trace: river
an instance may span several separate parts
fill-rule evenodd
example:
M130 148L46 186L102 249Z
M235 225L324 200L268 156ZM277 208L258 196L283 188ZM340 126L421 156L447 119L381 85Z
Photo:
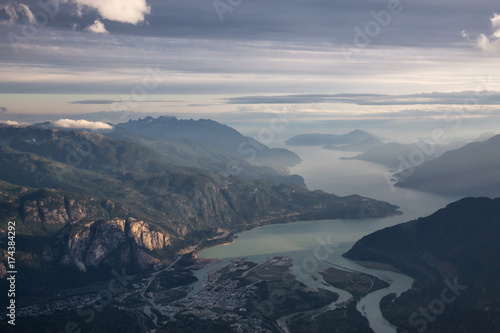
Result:
M352 156L352 153L330 151L315 147L286 147L297 153L304 161L291 169L291 173L302 175L309 189L314 190L319 189L339 195L357 194L399 205L403 215L386 218L348 219L335 220L305 221L288 224L270 225L241 233L231 244L206 249L197 254L201 258L225 258L215 266L210 265L196 274L200 277L227 263L231 258L240 257L262 264L268 257L276 255L287 255L293 259L292 269L303 283L312 288L322 287L341 294L340 300L329 306L333 307L350 296L345 291L334 288L325 288L320 272L329 267L335 266L372 275L390 283L390 287L370 293L358 301L357 308L368 320L372 329L377 333L397 332L395 327L385 320L381 313L379 305L381 298L391 293L400 294L411 287L413 281L410 277L392 272L364 267L342 257L342 254L349 250L357 240L375 231L420 217L427 216L450 203L459 199L459 197L436 195L393 186L384 166L363 161L349 160L340 160L341 157ZM282 318L280 325L286 331L286 318ZM195 291L200 287L195 285Z

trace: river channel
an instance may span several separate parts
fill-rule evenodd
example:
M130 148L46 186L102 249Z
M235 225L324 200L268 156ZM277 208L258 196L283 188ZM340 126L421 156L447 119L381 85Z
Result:
M347 153L330 151L319 148L293 148L304 161L290 171L303 176L309 189L314 190L319 189L339 195L357 194L380 200L386 201L399 206L403 215L384 218L350 219L311 221L303 221L289 224L271 225L255 229L238 234L236 239L230 244L205 249L197 255L201 258L223 258L221 262L207 266L196 274L200 277L211 272L228 263L231 258L242 258L259 263L264 263L270 256L285 255L294 259L291 269L302 282L312 288L324 288L338 293L340 297L338 301L329 305L329 309L350 299L350 294L345 291L325 286L323 277L318 273L330 267L335 267L369 274L389 283L390 287L370 293L358 301L357 308L368 320L372 329L377 333L396 332L396 328L383 318L379 304L383 297L391 293L400 294L411 287L413 278L393 272L365 267L342 257L358 239L375 231L428 215L460 198L449 196L443 196L394 187L384 166L368 162L351 160L341 160L340 157L351 156ZM286 321L290 318L282 318L277 322L284 331L288 331ZM193 294L201 287L195 284Z

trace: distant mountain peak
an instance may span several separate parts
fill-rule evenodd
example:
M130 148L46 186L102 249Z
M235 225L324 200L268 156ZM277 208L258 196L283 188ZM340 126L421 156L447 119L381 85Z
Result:
M358 144L365 140L369 138L377 139L375 136L365 131L358 129L356 129L346 134L329 134L311 133L298 135L285 141L287 145L297 146L338 145L343 145Z
M348 133L351 134L367 134L371 135L371 134L363 130L359 129L354 129L356 130L352 130L352 131Z
M198 146L199 148L209 152L219 152L230 155L237 160L243 160L251 164L275 167L282 169L300 163L301 159L294 153L285 149L272 149L259 143L254 139L243 135L233 128L210 119L179 119L175 117L167 116L159 116L157 119L149 116L143 119L131 120L126 123L117 124L114 129L118 132L125 133L135 136L139 136L145 139L157 142L165 142L177 144L187 143L192 146Z
M500 194L500 161L498 157L500 154L500 135L497 135L487 140L480 142L473 142L466 145L459 149L448 151L437 158L414 167L409 165L407 169L395 175L398 180L397 186L411 188L429 192L458 195L467 196L481 196L498 197Z

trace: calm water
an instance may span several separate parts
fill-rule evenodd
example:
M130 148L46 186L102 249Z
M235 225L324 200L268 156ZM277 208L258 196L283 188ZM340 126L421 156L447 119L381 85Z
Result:
M291 173L295 173L303 176L309 189L314 190L319 189L339 195L358 194L372 198L389 202L400 207L404 215L387 218L350 219L336 220L309 221L287 224L266 226L241 233L233 243L227 245L210 248L199 253L200 258L223 258L280 253L312 249L318 245L318 237L328 235L330 244L351 243L375 231L420 217L427 216L450 203L459 199L458 197L437 195L406 189L394 187L386 178L387 169L377 164L362 161L348 160L339 160L343 156L350 156L346 153L307 147L309 148L292 148L304 160L301 164L291 169Z
M377 218L307 221L286 224L266 226L241 233L231 244L205 249L198 254L199 258L225 258L216 265L209 265L196 274L201 276L217 269L227 263L230 258L243 257L261 264L269 257L275 255L287 255L294 259L292 270L306 272L300 280L311 288L318 288L323 280L319 272L334 265L370 274L391 282L391 287L370 294L359 301L357 307L369 320L371 328L376 332L396 332L395 328L382 317L379 306L380 298L392 292L399 294L410 288L413 280L409 277L395 273L362 267L342 257L342 254L349 250L355 242L364 236L378 230L431 214L437 210L460 198L457 197L436 195L402 188L395 188L388 179L386 168L373 163L351 160L339 160L343 156L353 156L348 153L325 150L318 148L292 148L304 161L289 171L303 176L309 189L314 190L319 189L339 195L357 194L380 200L386 201L399 206L404 215L381 219ZM345 292L334 288L329 288L341 294L341 301L350 297ZM197 284L196 289L202 287Z

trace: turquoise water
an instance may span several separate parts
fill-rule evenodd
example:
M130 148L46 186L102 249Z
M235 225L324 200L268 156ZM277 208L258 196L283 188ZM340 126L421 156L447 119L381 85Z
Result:
M431 214L437 210L460 198L457 197L436 195L408 189L394 187L387 179L386 168L376 164L362 161L348 160L340 160L341 156L350 156L342 152L337 152L307 147L309 148L293 148L304 161L296 167L292 168L291 173L296 173L303 176L309 189L321 189L327 192L342 195L358 194L372 198L389 202L400 207L403 215L384 218L350 219L336 220L307 221L266 226L241 233L231 244L205 249L199 253L199 258L225 258L269 254L284 253L303 250L314 249L318 244L318 237L328 237L330 244L338 244L355 242L364 236L380 229L398 224Z
M390 283L390 287L369 294L358 302L357 308L368 320L372 329L377 333L396 332L396 328L383 318L379 305L381 298L391 293L400 294L412 287L413 279L404 275L386 271L366 268L342 257L342 254L349 250L357 240L375 231L428 215L458 199L460 197L436 195L402 188L393 187L387 168L373 163L351 160L341 160L340 157L351 155L349 153L329 151L318 148L296 148L292 148L304 161L289 171L303 176L309 189L314 190L319 189L339 195L357 194L389 202L398 206L403 215L384 218L351 219L308 221L266 226L241 233L232 243L206 249L197 254L201 258L223 258L222 262L207 266L196 274L201 276L215 270L229 262L230 258L241 257L262 264L268 257L276 255L287 255L293 259L293 266L291 270L303 274L295 274L303 283L312 288L317 288L323 280L319 273L332 265L370 274ZM286 323L290 316L280 318L277 323L288 333ZM346 292L332 287L331 290L340 293L342 302L350 297ZM337 303L332 303L328 308L334 308ZM195 288L201 288L201 280Z

